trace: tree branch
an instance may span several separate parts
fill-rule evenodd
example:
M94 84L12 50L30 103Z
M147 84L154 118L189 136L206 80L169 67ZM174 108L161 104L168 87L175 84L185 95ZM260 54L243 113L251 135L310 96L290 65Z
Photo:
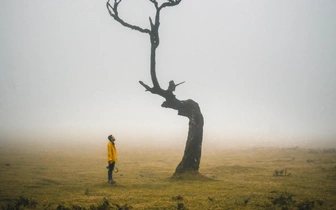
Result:
M168 0L168 2L163 3L159 8L159 10L163 9L165 7L169 7L178 5L182 0Z
M183 0L168 0L164 3L159 6L158 0L148 0L154 4L156 12L154 19L150 17L149 18L150 25L150 29L144 29L138 26L132 25L126 22L119 17L118 11L118 7L122 0L107 0L106 6L111 17L112 17L118 22L122 25L128 28L139 31L139 32L146 33L150 35L151 47L151 54L150 61L151 59L150 69L151 79L153 84L153 88L149 86L140 80L139 82L145 89L153 94L157 94L166 99L161 106L166 108L170 108L180 110L182 106L182 103L176 97L173 92L178 84L172 87L167 89L168 90L163 90L160 86L156 74L156 50L159 45L160 41L159 35L160 17L160 13L163 8L177 5Z
M148 29L144 29L138 26L132 25L126 22L119 17L118 11L118 7L119 3L123 0L114 0L113 7L110 3L111 0L108 0L106 4L106 6L110 15L111 16L118 22L124 26L131 29L136 30L142 33L146 33L149 34L152 32Z
M156 9L158 9L158 2L155 0L148 0L150 1L154 4Z
M147 90L145 91L149 91L152 92L152 88L151 88L143 82L141 81L138 82Z
M165 7L178 5L181 1L182 0L166 0L169 1L164 3L160 6L158 6L158 4L157 0L148 0L151 2L155 5L156 11L155 17L154 21L150 16L149 19L151 28L150 33L151 47L151 64L150 69L151 77L153 85L153 88L151 88L147 85L142 82L139 83L144 87L145 87L146 91L150 91L151 93L159 95L165 98L166 102L161 106L169 108L177 109L179 106L177 102L178 101L173 93L173 90L174 92L176 86L172 89L163 90L160 86L159 82L156 75L156 50L159 45L160 41L159 33L160 21L160 15L161 9L165 8Z

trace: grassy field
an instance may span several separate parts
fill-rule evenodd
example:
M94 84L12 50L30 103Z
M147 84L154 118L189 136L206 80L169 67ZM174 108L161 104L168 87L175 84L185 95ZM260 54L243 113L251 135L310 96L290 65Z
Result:
M126 209L336 209L336 150L293 148L257 148L235 149L217 149L203 148L200 173L207 178L200 176L192 177L188 180L181 178L170 179L182 156L183 148L148 148L117 146L119 159L116 165L120 172L113 174L117 184L111 185L107 183L107 173L104 146L73 146L69 145L19 148L12 146L0 145L0 208L8 209L26 200L26 208L47 209L91 209L103 209L103 204L108 202L111 209L118 209L117 205Z

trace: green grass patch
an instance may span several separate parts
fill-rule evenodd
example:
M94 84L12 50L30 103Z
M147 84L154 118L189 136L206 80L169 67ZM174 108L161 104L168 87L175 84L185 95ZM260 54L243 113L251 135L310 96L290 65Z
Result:
M58 151L55 147L52 153L42 152L38 150L28 150L9 152L3 146L0 151L0 205L1 209L123 209L186 209L279 209L333 209L336 205L335 190L336 156L333 150L309 150L297 148L259 148L227 150L213 149L204 150L199 173L189 173L173 175L182 155L176 149L158 148L154 149L118 147L119 160L116 165L119 169L118 173L113 173L116 184L107 184L107 173L104 147L77 150L71 147ZM318 160L311 162L306 160Z

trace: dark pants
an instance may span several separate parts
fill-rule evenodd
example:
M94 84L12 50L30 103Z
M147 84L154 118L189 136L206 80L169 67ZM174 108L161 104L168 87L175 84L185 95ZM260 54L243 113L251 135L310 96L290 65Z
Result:
M112 181L113 180L112 177L112 173L114 169L115 163L116 162L111 162L113 163L109 163L108 170L108 181Z

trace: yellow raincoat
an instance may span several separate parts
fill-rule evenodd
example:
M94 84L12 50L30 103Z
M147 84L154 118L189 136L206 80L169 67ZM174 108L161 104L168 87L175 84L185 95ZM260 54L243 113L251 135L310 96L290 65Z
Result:
M117 154L116 149L114 143L113 145L110 141L107 143L108 153L107 160L109 163L114 162L118 161L117 160Z

